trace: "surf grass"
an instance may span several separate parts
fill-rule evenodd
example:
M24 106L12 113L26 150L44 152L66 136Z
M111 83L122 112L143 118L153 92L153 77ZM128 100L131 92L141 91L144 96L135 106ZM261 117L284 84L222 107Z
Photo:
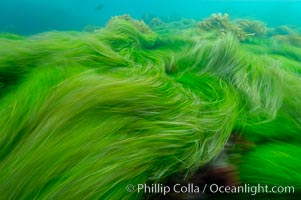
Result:
M202 35L196 32L182 30L173 34L162 34L152 31L144 24L127 17L112 18L105 28L92 32L50 32L28 37L19 37L7 35L0 35L0 106L0 195L5 199L139 199L143 194L136 191L130 193L126 191L126 185L162 182L172 174L183 173L188 177L197 169L213 161L223 149L231 134L240 131L239 135L259 145L255 151L241 152L243 164L239 164L243 182L262 182L263 178L252 175L263 173L269 183L279 183L279 170L285 175L287 183L295 184L299 190L298 177L292 175L298 171L299 160L293 159L297 154L300 141L301 115L300 111L301 99L301 82L299 70L299 47L289 45L286 41L278 42L273 38L259 38L242 43L231 33L214 37L208 37L212 32ZM277 149L290 155L285 165L281 162L282 154L269 157L269 162L273 163L268 170L264 167L264 157ZM262 160L259 164L254 166L255 159Z

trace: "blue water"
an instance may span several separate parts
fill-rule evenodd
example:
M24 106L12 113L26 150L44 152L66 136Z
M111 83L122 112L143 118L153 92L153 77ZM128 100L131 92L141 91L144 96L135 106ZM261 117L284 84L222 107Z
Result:
M30 34L52 30L81 30L88 25L99 26L104 26L110 17L123 14L128 14L137 19L153 17L159 17L168 20L176 20L182 18L193 18L197 20L210 16L213 13L229 13L232 18L243 18L258 19L266 22L269 26L286 25L301 26L301 0L267 0L263 1L257 0L59 0L0 0L0 32L10 32L22 34Z

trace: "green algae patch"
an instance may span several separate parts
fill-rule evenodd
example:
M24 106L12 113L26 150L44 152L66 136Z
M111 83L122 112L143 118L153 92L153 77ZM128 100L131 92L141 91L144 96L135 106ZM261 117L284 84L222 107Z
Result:
M128 184L161 183L173 174L184 174L185 179L212 162L220 155L232 134L254 143L254 149L242 150L236 147L235 154L240 154L240 160L232 163L237 165L242 181L248 183L263 183L279 185L282 176L285 184L296 186L296 190L300 190L300 163L301 103L301 62L300 34L268 36L268 28L262 22L247 20L230 20L227 14L216 14L199 22L184 19L179 22L166 23L157 18L150 21L149 25L142 21L133 19L128 15L113 17L105 27L87 32L50 32L29 36L19 36L11 34L0 34L0 195L4 199L140 199L143 193L125 191Z

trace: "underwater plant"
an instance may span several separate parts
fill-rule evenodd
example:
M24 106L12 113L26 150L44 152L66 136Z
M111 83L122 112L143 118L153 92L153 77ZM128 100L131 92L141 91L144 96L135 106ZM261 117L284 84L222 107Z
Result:
M261 37L266 36L267 32L267 28L263 22L256 20L235 20L233 23L235 24L243 30L247 35L252 36Z
M156 17L154 19L153 17L149 23L149 26L153 28L154 27L162 25L164 23L160 18Z
M130 15L128 14L126 14L124 15L111 17L111 18L108 23L109 24L114 22L115 21L124 21L122 20L132 23L140 32L144 33L148 33L152 32L148 25L142 20L136 20L132 19Z
M137 184L165 183L170 177L181 175L182 181L188 180L199 170L217 161L226 150L228 142L235 143L224 163L237 167L241 183L278 185L285 184L294 186L297 193L301 191L300 163L301 101L301 47L295 42L301 35L282 37L255 37L242 43L248 36L266 36L266 28L261 22L240 20L231 23L228 15L216 14L198 23L197 27L203 34L192 29L193 20L182 20L178 22L159 24L153 30L142 21L132 19L129 15L113 17L104 28L81 32L48 32L27 37L0 33L0 199L141 199L148 195L137 191ZM127 185L133 185L133 191L126 191ZM241 139L231 140L233 136Z
M210 18L205 19L196 24L197 29L207 31L214 31L218 33L223 35L229 33L236 35L239 40L243 41L246 39L247 35L240 27L236 26L232 23L231 24L229 16L226 12L224 15L221 13L214 14L216 13L212 14Z
M262 37L266 35L267 33L267 28L264 24L263 22L257 20L237 19L239 20L230 21L230 17L226 12L224 15L221 13L214 14L216 13L212 14L210 18L207 18L201 21L196 25L197 29L207 31L213 31L218 33L219 34L223 35L229 33L230 33L236 36L240 41L244 41L248 38L258 37Z
M270 36L277 35L286 35L297 34L298 32L299 31L295 30L295 28L285 25L281 25L283 26L279 26L274 28L269 28L269 34Z
M297 34L293 34L291 35L280 35L273 37L276 39L282 41L287 44L301 48L301 36Z

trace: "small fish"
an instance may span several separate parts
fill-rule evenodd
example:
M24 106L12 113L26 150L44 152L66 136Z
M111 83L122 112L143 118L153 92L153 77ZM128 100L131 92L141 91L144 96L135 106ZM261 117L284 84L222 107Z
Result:
M104 6L103 4L99 4L96 8L95 10L98 11L102 10Z

